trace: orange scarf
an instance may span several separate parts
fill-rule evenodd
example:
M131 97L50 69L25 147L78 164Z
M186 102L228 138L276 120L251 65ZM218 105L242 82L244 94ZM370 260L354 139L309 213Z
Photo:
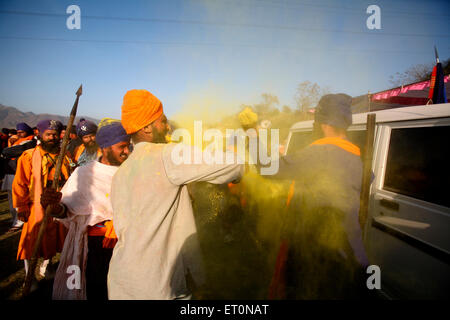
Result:
M88 228L88 235L91 236L102 236L104 237L103 242L103 248L114 248L115 244L117 243L118 239L115 233L112 220L109 220L104 222L104 227L90 226Z
M48 179L49 175L48 164L48 157L51 157L49 153L41 154L42 150L43 151L40 147L36 147L32 155L32 173L30 185L30 194L33 194L34 198L35 222L37 223L43 220L44 214L44 210L40 203L40 198L43 191L43 186L47 184ZM67 159L67 155L64 160L65 160L61 168L61 174L67 179L69 175Z
M31 141L34 137L35 136L31 135L24 138L21 138L16 141L12 144L8 141L8 147L16 146L21 144L26 141ZM14 160L17 158L12 158L12 160Z
M327 137L315 141L309 145L322 145L329 144L334 145L343 149L348 152L349 152L358 156L360 156L360 151L359 147L347 140L339 137Z
M30 188L33 189L34 203L35 223L38 223L43 220L44 214L44 210L40 202L40 198L43 190L42 185L42 157L39 148L35 148L33 152L32 159L32 180L30 184Z
M110 220L105 222L106 230L103 242L103 248L114 248L115 244L117 243L118 239L115 233L112 220Z
M14 142L13 146L19 145L24 142L26 141L30 141L33 140L34 136L32 135L28 136L24 138L21 138Z

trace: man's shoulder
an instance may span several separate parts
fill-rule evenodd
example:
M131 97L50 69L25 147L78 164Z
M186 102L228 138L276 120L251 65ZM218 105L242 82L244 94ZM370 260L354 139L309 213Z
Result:
M86 163L86 164L77 168L75 171L77 171L80 173L87 173L88 175L95 174L101 174L107 172L116 172L119 167L120 166L107 165L102 163L98 160L91 160L87 162Z
M317 160L322 155L326 155L329 149L327 145L308 145L302 149L290 155L285 157L288 162L295 162L302 161L302 162L309 158L314 158Z
M331 144L312 144L295 153L284 158L286 162L292 165L300 164L302 168L306 170L309 168L318 168L329 165L334 162L340 164L347 161L353 164L353 161L360 162L360 156L359 156L341 148L341 147Z
M132 172L137 175L144 174L153 170L163 164L162 156L165 145L163 144L157 144L146 142L139 142L133 146L133 151L128 158L118 167L114 167L115 169L114 180L120 179L123 177L128 178Z
M85 149L85 147L83 143L80 144L75 146L73 150L74 155L76 158L80 156Z
M135 145L130 157L134 155L138 155L139 157L152 156L156 155L161 153L168 148L172 148L169 146L174 144L172 143L165 144L161 143L140 142Z
M18 159L17 166L17 171L19 168L23 168L20 170L24 170L27 171L31 169L32 165L33 152L38 148L36 147L34 148L28 149L23 152Z
M37 145L36 147L25 150L22 154L22 157L25 159L29 158L30 159L32 158L33 152L37 149L38 149Z

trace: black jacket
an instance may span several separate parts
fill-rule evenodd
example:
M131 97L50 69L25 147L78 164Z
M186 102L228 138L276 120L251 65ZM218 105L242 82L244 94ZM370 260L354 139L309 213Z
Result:
M1 155L1 168L3 172L1 173L2 177L6 174L10 174L14 175L16 171L18 158L20 157L25 150L30 149L36 147L37 143L37 139L33 139L22 144L6 148L2 150Z

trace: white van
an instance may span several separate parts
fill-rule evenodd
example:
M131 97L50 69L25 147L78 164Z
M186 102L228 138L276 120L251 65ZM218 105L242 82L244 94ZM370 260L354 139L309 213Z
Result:
M411 299L448 299L450 295L450 151L450 103L436 105L408 107L372 112L376 114L376 121L372 167L375 177L370 189L369 212L364 231L364 240L371 265L379 265L381 272L381 291L390 298ZM311 143L312 121L297 122L291 127L285 152L288 156ZM363 155L365 142L367 113L353 114L353 124L349 129L348 138L360 147Z

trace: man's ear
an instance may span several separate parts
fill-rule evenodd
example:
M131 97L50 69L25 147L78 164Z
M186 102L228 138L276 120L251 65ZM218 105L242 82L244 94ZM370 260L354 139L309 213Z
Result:
M151 124L149 124L143 128L144 133L147 134L152 134L152 128Z

